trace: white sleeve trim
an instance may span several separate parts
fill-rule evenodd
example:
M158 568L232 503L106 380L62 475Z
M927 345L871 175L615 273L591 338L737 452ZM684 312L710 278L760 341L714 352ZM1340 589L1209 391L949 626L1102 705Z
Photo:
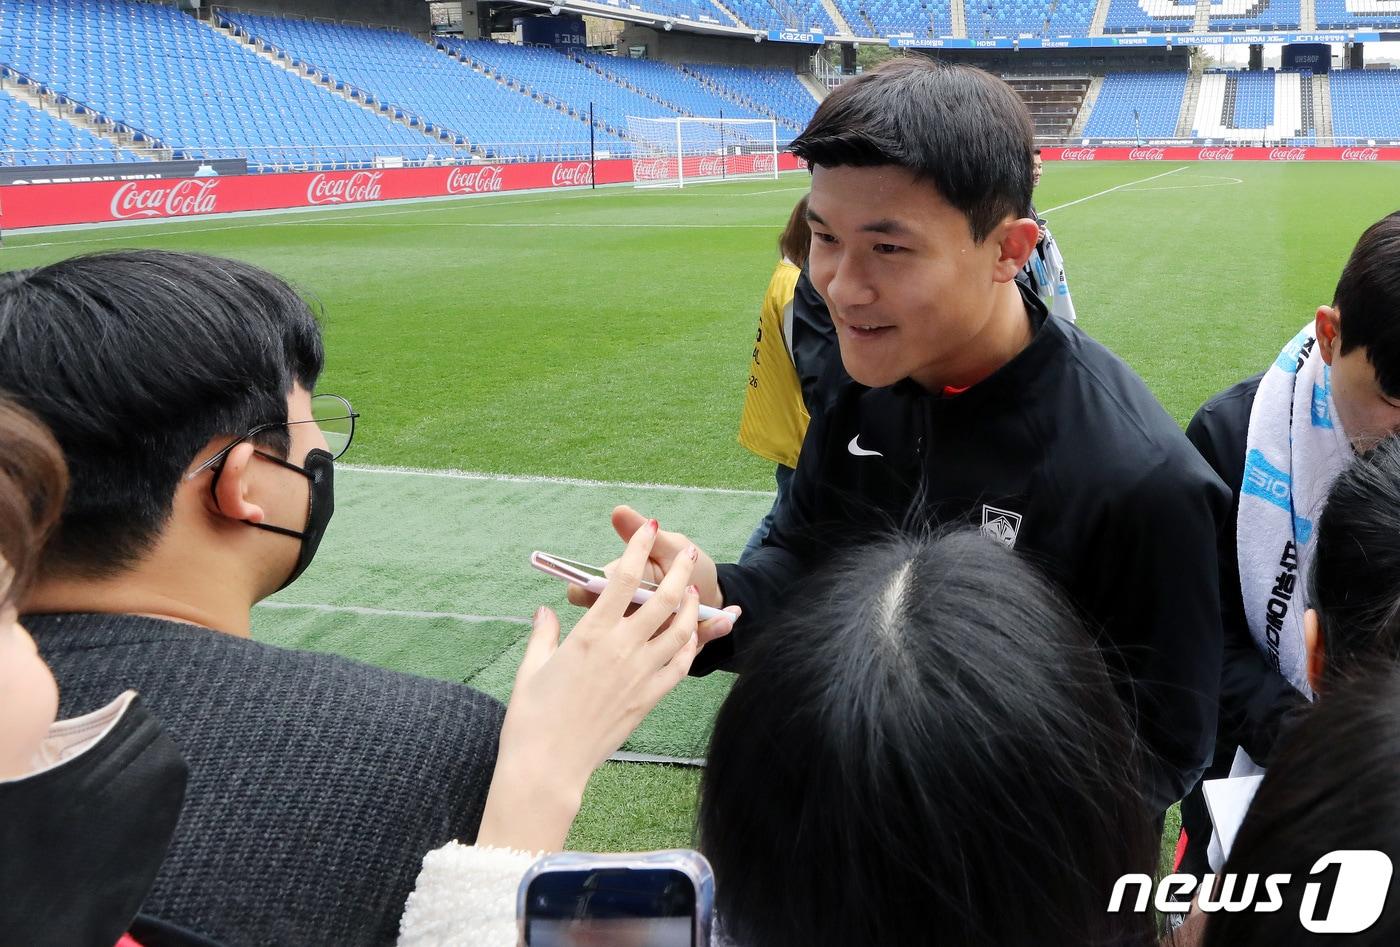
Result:
M400 926L399 947L457 947L513 947L517 944L516 899L521 878L538 856L517 850L462 845L455 841L426 854L415 888L407 900Z

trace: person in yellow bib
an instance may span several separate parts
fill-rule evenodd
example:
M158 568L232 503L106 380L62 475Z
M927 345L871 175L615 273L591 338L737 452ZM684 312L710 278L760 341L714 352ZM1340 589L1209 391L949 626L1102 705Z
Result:
M764 297L748 375L745 401L737 440L747 450L776 464L775 479L777 486L775 509L793 472L810 418L793 352L794 295L810 246L810 230L806 221L807 199L805 193L793 210L779 241L781 258L772 275ZM740 557L741 563L759 546L773 523L772 509L755 530Z

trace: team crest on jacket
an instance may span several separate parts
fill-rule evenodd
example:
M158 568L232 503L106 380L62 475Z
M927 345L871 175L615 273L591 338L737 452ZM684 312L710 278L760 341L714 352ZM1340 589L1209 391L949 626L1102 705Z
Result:
M1014 548L1022 521L1022 515L1014 512L984 505L981 529L982 534L1001 543L1009 548Z

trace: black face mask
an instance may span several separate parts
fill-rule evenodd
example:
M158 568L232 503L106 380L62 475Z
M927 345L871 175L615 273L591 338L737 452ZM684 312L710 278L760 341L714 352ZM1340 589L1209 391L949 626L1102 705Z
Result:
M277 591L281 591L294 582L311 564L334 512L333 455L324 449L316 448L309 451L301 467L261 451L255 451L262 458L307 477L309 482L308 513L304 529L300 531L263 523L249 523L254 527L298 539L301 545L297 561L288 577ZM211 491L216 490L218 477L222 472L221 466L211 483Z
M184 758L131 691L97 712L55 724L44 746L57 761L31 776L0 783L0 938L30 945L113 945L128 929L163 863L181 811L188 771Z

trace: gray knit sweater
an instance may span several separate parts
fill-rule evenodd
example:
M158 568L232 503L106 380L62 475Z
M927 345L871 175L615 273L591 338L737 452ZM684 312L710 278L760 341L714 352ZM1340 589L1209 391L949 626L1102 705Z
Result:
M108 703L124 689L134 687L182 751L191 767L186 799L174 841L142 911L229 944L346 945L391 943L424 854L454 838L474 840L492 773L503 710L497 701L468 687L391 672L335 656L283 649L180 623L127 615L71 614L24 617L60 686L62 717L85 713Z

